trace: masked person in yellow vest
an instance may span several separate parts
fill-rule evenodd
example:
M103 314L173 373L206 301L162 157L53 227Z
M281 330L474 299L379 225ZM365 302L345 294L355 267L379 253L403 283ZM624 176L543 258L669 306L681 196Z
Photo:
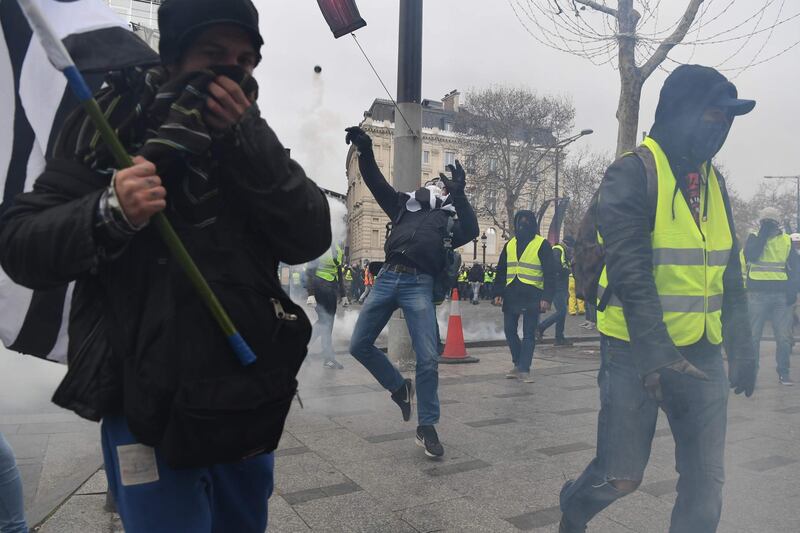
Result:
M344 275L343 259L344 255L340 245L335 245L324 255L311 264L306 275L310 281L308 290L309 292L308 305L315 306L318 317L313 327L313 332L309 345L313 344L317 337L321 338L323 363L326 368L335 369L343 369L342 365L337 361L333 345L332 334L337 308L337 302L340 298L344 307L349 306L349 301L345 294L343 279Z
M495 306L502 304L504 316L504 331L511 353L513 366L505 376L510 379L518 379L527 383L533 383L532 364L536 338L535 334L540 314L549 311L555 283L556 267L553 262L552 249L547 241L540 235L536 217L532 211L522 210L515 215L514 222L515 237L508 241L501 253L496 270L496 276L493 289ZM520 316L523 320L523 339L519 339L518 328Z
M571 346L572 342L566 339L564 332L569 297L570 261L569 251L574 242L573 237L567 236L562 243L555 244L552 248L556 273L553 301L555 312L541 322L538 327L538 338L541 340L546 330L555 324L555 346Z
M790 375L791 333L793 317L793 306L797 297L798 257L793 250L790 236L782 231L778 221L780 214L775 208L767 207L760 212L760 227L758 233L750 235L745 246L748 300L755 353L759 353L762 333L765 322L770 321L776 343L776 364L779 382L784 385L793 385Z
M597 225L606 256L598 292L598 328L601 332L600 404L596 457L577 480L567 481L560 494L561 533L584 532L590 519L617 499L635 490L640 485L649 457L659 410L665 411L675 443L676 468L680 476L669 533L716 532L722 505L723 466L729 380L736 393L753 394L757 369L730 205L723 178L709 162L723 145L735 116L749 112L756 102L738 99L735 86L715 69L688 64L675 69L665 80L650 135L635 152L621 156L606 171L597 197ZM721 348L723 332L730 373L726 377ZM655 532L661 528L653 523L643 529Z

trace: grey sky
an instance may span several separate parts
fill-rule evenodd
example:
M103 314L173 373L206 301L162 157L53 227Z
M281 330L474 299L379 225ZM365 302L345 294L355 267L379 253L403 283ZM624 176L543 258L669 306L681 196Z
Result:
M386 95L349 35L334 41L314 0L256 1L261 13L265 41L264 60L257 73L261 88L260 104L265 117L319 185L344 193L345 189L343 128L358 122L374 98ZM518 22L506 0L427 0L424 5L423 98L439 99L452 89L466 90L494 84L525 85L541 93L570 94L576 107L575 129L594 128L595 134L580 142L597 151L613 152L616 143L618 74L610 65L597 67L586 60L550 49L534 40ZM747 195L753 192L761 175L800 173L800 162L794 132L800 113L800 98L796 95L800 82L800 46L776 59L742 73L734 80L741 96L759 101L753 113L737 120L719 159L725 166L735 188ZM368 25L356 34L392 93L396 91L398 0L359 0L359 8ZM658 71L645 83L639 129L649 129L665 73ZM779 52L800 38L800 19L796 19L776 30L762 57ZM715 65L739 46L734 44L697 47L691 62ZM756 0L738 1L724 18L707 27L711 33L752 12ZM323 67L323 104L315 105L313 67L318 64ZM662 8L664 20L674 21L687 0L669 0L670 8ZM692 50L684 48L671 56L685 61ZM800 1L789 0L785 13L796 12ZM758 40L746 48L750 56L761 46Z

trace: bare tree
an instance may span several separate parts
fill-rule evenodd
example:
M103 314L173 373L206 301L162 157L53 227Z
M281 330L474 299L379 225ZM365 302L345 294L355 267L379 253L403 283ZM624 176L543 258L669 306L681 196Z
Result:
M606 170L613 160L609 155L590 152L586 148L573 153L568 157L560 174L564 194L571 199L566 213L564 222L565 234L575 235L582 220L601 181Z
M469 192L478 208L478 214L492 216L494 223L510 233L514 212L521 207L534 207L543 193L542 185L554 163L553 150L556 137L570 129L574 116L574 108L569 100L563 97L541 96L527 89L498 86L468 93L465 106L459 114L456 130L467 148L466 167L473 177Z
M616 116L618 124L617 154L633 149L636 144L641 93L644 83L657 68L660 68L676 45L722 45L735 49L718 67L723 70L741 71L781 55L800 43L799 41L769 57L762 57L767 43L777 28L793 31L786 23L798 19L800 12L790 13L781 2L770 0L750 1L744 18L733 20L729 12L734 2L729 0L722 3L711 0L683 0L685 6L677 20L662 16L661 9L675 10L676 0L671 0L669 8L663 6L660 0L508 0L518 18L536 40L550 47L584 57L596 64L613 63L619 71L620 91ZM723 68L733 57L744 55L747 45L758 49L741 67ZM727 21L726 28L718 27Z

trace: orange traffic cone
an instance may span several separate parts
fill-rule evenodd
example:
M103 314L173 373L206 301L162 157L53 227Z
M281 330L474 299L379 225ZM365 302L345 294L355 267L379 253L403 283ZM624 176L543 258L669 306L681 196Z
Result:
M439 360L440 363L451 364L478 363L479 359L467 355L463 332L462 322L459 307L459 296L458 291L455 287L452 293L450 314L448 322L448 327L446 343L443 353Z

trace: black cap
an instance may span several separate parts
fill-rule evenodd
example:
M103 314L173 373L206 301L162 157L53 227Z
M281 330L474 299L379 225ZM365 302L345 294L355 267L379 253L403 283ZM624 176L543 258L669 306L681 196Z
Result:
M231 24L239 26L247 32L251 39L256 52L260 59L260 49L264 42L259 30L258 13L251 0L164 0L158 12L159 28L160 34L159 51L163 65L178 62L181 56L201 31L213 25L222 24Z

